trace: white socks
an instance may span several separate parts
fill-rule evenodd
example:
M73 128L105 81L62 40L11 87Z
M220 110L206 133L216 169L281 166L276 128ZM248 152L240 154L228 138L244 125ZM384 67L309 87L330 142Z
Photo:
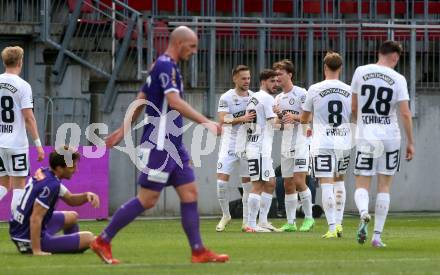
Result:
M388 193L378 193L376 199L375 212L374 233L373 239L378 240L380 240L380 235L383 230L383 229L387 215L389 209L390 199L390 194Z
M13 193L11 203L11 211L13 214L16 208L20 202L23 195L25 191L25 189L13 189Z
M356 205L359 211L359 213L361 217L366 214L368 214L369 195L368 190L367 190L363 188L357 188L354 195Z
M224 217L230 217L229 204L229 200L228 200L226 195L227 189L227 181L217 180L217 195L220 206Z
M327 184L321 184L322 192L322 202L326 217L329 227L329 231L334 232L336 228L335 214L336 212L336 205L334 193L333 188L333 184L329 184L325 183Z
M295 194L286 194L285 197L285 206L287 222L290 224L294 224L296 219L296 210L298 202L298 198L297 193L293 193Z
M249 213L248 218L248 226L252 228L255 228L256 226L256 219L260 208L260 204L261 196L257 194L253 193L250 193L248 199L248 209Z
M5 195L6 197L7 192L8 192L7 188L3 187L5 186L0 185L0 201L2 200Z
M343 218L345 205L346 199L346 193L344 181L339 181L334 183L334 190L336 205L336 214L335 218L336 224L341 225L342 225Z
M247 225L248 217L248 200L249 194L252 188L252 183L250 182L246 182L248 183L242 183L243 193L242 197L243 213L243 224L246 225Z
M273 195L268 193L262 192L261 195L260 209L259 222L262 224L267 224L268 222L267 217L271 206Z
M311 192L309 188L305 189L307 190L298 193L302 203L302 208L305 215L305 218L313 218L312 213L312 197Z

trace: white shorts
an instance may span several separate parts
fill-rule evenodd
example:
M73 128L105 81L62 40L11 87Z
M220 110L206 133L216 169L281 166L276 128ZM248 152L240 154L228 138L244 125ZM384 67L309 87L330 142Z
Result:
M281 159L281 169L282 177L285 178L293 177L293 174L299 172L307 172L309 171L310 161L310 157L308 149L307 152L302 152L297 154L294 150L287 156L284 154L282 154Z
M345 174L349 165L350 157L350 150L324 149L320 149L312 152L313 160L313 165L314 176L318 178L333 178L333 177Z
M16 149L4 148L0 148L0 176L15 176L13 177L23 176L25 177L29 175L29 159L28 154L29 150L28 148Z
M368 140L358 140L356 144L356 154L354 174L362 176L372 176L377 174L392 175L399 171L400 163L400 147L401 143L399 138L392 140L374 140L376 141Z
M226 155L220 156L217 164L217 173L223 173L221 174L231 175L233 171L235 166L238 165L239 169L240 177L249 177L248 167L248 163L246 158L241 158L239 157L235 154L230 154Z
M264 181L268 182L270 178L275 177L272 158L268 157L264 157L263 158L261 154L258 154L260 155L248 156L248 167L249 175L251 179L252 182L257 181Z

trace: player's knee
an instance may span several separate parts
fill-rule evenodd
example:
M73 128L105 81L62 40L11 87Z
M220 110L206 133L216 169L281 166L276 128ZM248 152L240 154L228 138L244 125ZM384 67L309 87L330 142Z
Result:
M72 225L77 223L79 216L79 214L75 211L66 211L65 214L65 223L68 225Z

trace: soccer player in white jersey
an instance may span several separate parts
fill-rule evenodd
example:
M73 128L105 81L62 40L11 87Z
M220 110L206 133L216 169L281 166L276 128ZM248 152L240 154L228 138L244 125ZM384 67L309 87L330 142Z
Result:
M346 195L344 179L350 158L351 141L352 137L350 124L351 108L351 99L350 86L340 81L339 77L342 67L342 58L338 53L328 52L324 58L324 70L325 80L310 86L303 107L303 113L301 117L301 122L303 126L303 132L307 129L313 115L313 134L311 146L311 153L313 157L313 167L315 175L319 179L322 191L322 202L329 227L328 232L321 237L326 238L342 237L342 224Z
M247 135L246 154L248 159L249 173L252 183L252 188L248 200L248 209L249 213L247 226L245 232L268 232L279 231L268 222L267 217L272 201L272 196L275 186L274 173L271 156L276 114L273 112L274 102L273 94L277 92L277 73L269 68L260 73L260 92L254 93L249 102L247 108L247 112L257 115L252 122L248 123ZM256 219L259 212L259 223L257 226Z
M25 180L29 173L28 144L26 129L28 130L35 143L38 154L38 160L41 161L44 157L44 151L38 133L36 121L33 112L33 100L31 86L19 76L22 70L24 53L21 47L16 46L14 47L5 47L1 53L2 60L6 71L0 75L0 181L0 201L5 195L12 184L13 191L11 205L12 212L20 200L24 192Z
M242 228L244 229L247 223L247 218L248 214L247 207L247 200L252 185L249 177L247 160L244 156L244 150L240 150L240 146L236 144L238 131L243 124L251 121L255 118L255 114L250 113L246 113L246 107L250 97L253 93L249 88L251 75L248 67L244 65L239 65L233 70L232 74L235 87L222 94L219 101L218 112L219 121L223 126L223 131L217 166L217 195L222 212L222 217L216 228L216 232L224 231L226 226L230 221L231 217L229 209L229 201L227 197L227 187L230 176L236 166L239 166L239 172L242 179L243 194L242 198L243 208L243 224Z
M315 223L312 214L312 198L310 189L306 186L306 177L308 173L309 165L309 147L308 138L302 138L302 136L297 139L300 116L302 112L302 105L306 96L306 89L293 85L294 71L294 66L290 60L282 60L273 64L273 68L276 72L283 92L278 95L275 99L275 112L277 113L283 129L281 151L281 172L284 180L285 194L285 205L287 222L279 229L284 232L293 232L297 231L296 220L296 212L298 201L298 192L302 202L305 218L300 230L304 232L311 230Z
M407 139L406 150L406 160L410 161L413 157L415 150L412 129L412 116L409 107L409 99L406 78L394 70L402 51L400 44L393 41L385 41L379 48L378 63L358 67L355 72L351 83L352 99L352 117L357 118L356 137L356 152L355 169L356 181L355 202L360 214L360 223L357 236L357 240L361 245L367 240L367 227L370 217L368 210L369 198L369 189L372 177L377 174L377 192L375 210L374 234L372 240L372 247L386 247L381 239L381 235L387 215L390 203L390 189L393 177L400 165L400 156L401 136L396 112L399 108L401 122L405 130Z

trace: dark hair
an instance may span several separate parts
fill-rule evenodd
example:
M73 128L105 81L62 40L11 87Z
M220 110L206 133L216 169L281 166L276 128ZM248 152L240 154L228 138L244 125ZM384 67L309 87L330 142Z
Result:
M235 67L232 72L232 76L234 76L238 74L239 72L244 71L250 71L249 67L245 65L239 65Z
M402 48L401 44L395 41L390 40L386 40L388 41L383 42L380 47L379 49L379 53L383 55L386 55L392 53L396 53L400 56L402 52Z
M287 73L291 73L292 75L292 80L294 79L295 71L294 67L293 62L287 59L283 59L283 60L277 62L273 64L273 70L285 70Z
M273 77L276 77L277 75L277 74L274 70L270 69L264 69L260 74L259 78L261 82L262 81L267 80Z
M343 62L342 57L336 52L331 51L327 52L323 60L325 65L332 71L336 71L341 67Z
M80 154L67 146L63 146L63 148L59 148L58 152L59 151L63 151L66 153L64 154L60 154L56 151L51 152L49 156L49 164L52 169L56 169L58 166L63 168L67 167L67 165L65 159L65 155L70 154L72 155L72 161L76 161L80 159Z

